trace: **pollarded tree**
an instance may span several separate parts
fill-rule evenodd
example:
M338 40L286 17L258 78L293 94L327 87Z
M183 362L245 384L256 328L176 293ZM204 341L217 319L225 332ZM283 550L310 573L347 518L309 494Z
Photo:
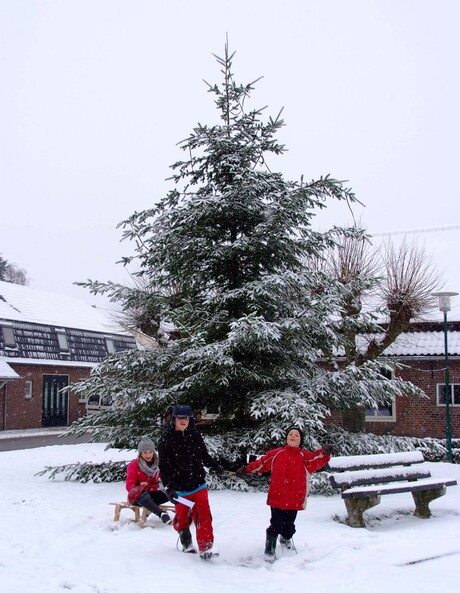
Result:
M123 223L124 237L135 244L135 255L124 262L137 261L143 289L91 282L85 284L94 293L106 293L126 311L136 308L153 336L165 320L175 328L175 339L154 350L133 351L112 356L76 389L82 394L107 393L113 396L117 409L106 414L81 420L73 430L77 431L96 426L99 437L121 445L133 445L140 434L159 432L153 421L165 415L174 403L188 403L195 409L220 408L220 418L209 428L211 448L226 459L237 459L244 451L271 446L291 423L305 427L313 446L322 435L323 421L332 405L372 404L414 389L401 382L384 380L377 364L340 368L334 364L334 355L343 347L345 338L338 324L343 304L340 284L314 266L305 273L305 261L321 258L341 234L352 231L315 232L310 224L313 216L329 199L355 201L353 193L336 180L326 177L313 181L288 181L268 167L267 162L285 151L275 138L283 122L279 117L262 120L262 110L247 111L245 107L254 85L237 85L232 74L232 57L226 49L224 58L217 58L223 73L222 85L208 85L221 119L213 126L199 124L181 145L188 158L172 165L174 188L150 210L135 213Z
M397 338L402 333L408 330L412 322L420 320L434 308L435 300L432 296L433 291L441 285L441 278L434 268L423 248L416 243L408 243L405 239L397 248L390 240L378 248L374 248L362 229L354 235L342 236L322 261L323 268L338 281L342 289L343 304L340 324L341 330L346 338L344 345L344 364L360 366L370 361L376 361ZM364 430L365 420L365 409L361 406L347 406L343 412L343 427L354 432Z

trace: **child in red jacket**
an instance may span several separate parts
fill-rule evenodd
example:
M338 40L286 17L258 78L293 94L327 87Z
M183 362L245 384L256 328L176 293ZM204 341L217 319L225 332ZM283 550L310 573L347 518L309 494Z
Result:
M139 442L138 449L138 454L137 458L130 462L127 468L126 483L126 488L128 492L128 499L129 503L137 506L143 506L159 517L164 524L170 524L172 520L168 513L162 511L159 505L168 502L168 498L164 491L160 490L160 478L158 466L158 456L155 450L153 441L149 438L144 438Z
M297 427L291 427L287 432L285 446L271 450L255 461L237 471L236 475L241 477L245 474L260 474L271 471L271 478L268 492L267 503L271 508L271 516L270 525L266 531L265 557L269 561L275 560L276 541L279 535L281 545L289 549L293 547L291 539L295 532L295 521L298 511L305 509L309 486L309 476L328 463L333 447L329 444L314 452L302 449L304 435L301 429Z

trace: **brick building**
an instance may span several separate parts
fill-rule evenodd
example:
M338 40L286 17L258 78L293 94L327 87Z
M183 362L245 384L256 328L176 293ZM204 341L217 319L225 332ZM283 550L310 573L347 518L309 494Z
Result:
M75 298L34 290L28 287L0 282L0 430L68 425L85 413L85 401L79 400L75 393L61 393L62 388L88 376L93 367L111 353L137 347L134 338L126 334L101 311ZM367 410L366 430L376 434L443 438L445 434L445 402L444 397L445 367L443 322L414 323L410 331L401 335L385 352L385 356L399 361L408 367L396 374L422 388L427 398L400 398L391 406L383 406L378 410ZM460 438L460 321L451 321L448 325L449 375L452 427L453 438ZM334 415L332 420L337 423L339 418Z
M32 289L28 287L0 281L0 430L36 428L48 426L67 426L86 412L85 400L79 400L78 395L63 388L88 376L92 368L111 353L136 348L136 342L133 337L123 331L106 313L76 298Z
M366 431L378 434L390 434L400 436L407 436L444 438L446 413L445 398L445 347L443 321L414 323L411 330L400 335L397 339L385 352L386 357L399 361L408 367L403 370L397 371L396 375L420 387L428 397L424 398L403 397L397 399L391 407L384 406L378 410L368 410L366 416ZM454 438L460 438L460 321L450 321L448 327L449 376L452 434Z

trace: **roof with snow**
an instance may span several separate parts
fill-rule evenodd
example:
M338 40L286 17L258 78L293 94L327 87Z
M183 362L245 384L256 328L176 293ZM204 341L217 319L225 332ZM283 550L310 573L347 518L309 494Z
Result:
M391 357L408 357L417 356L421 357L436 356L444 356L445 350L445 342L443 322L420 322L412 324L410 330L399 335L397 339L385 350L384 355ZM448 323L448 351L450 356L460 355L460 321L453 321ZM364 336L360 336L359 340L361 347L371 338Z
M111 319L108 312L100 308L94 307L76 297L33 289L26 286L0 281L0 320L15 321L21 321L58 327L86 330L112 334L127 334L124 330Z
M15 371L7 366L12 363L43 364L52 364L56 366L93 366L111 354L137 348L135 339L110 318L109 312L92 306L74 297L36 290L23 286L0 281L0 360L5 375L4 380L14 379Z
M10 367L6 361L0 358L0 381L21 379L20 378L20 376Z

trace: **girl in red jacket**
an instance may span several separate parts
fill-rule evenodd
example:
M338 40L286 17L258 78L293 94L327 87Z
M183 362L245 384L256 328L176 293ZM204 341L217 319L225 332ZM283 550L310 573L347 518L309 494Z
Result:
M270 525L266 531L265 557L269 561L275 560L276 541L279 534L281 545L289 549L294 548L291 539L295 532L295 521L298 511L305 509L309 486L309 476L328 463L333 447L329 444L314 452L302 449L304 435L299 427L292 427L287 431L286 445L269 451L264 455L236 472L240 477L244 474L260 474L271 471L271 478L268 492L267 503L271 508L271 516Z
M138 456L127 466L126 484L126 488L128 492L128 502L137 506L143 506L159 517L164 524L170 524L172 520L168 513L162 511L158 505L168 502L168 498L164 491L160 490L160 479L158 465L158 456L155 450L153 441L149 438L144 438L139 442L138 449Z

